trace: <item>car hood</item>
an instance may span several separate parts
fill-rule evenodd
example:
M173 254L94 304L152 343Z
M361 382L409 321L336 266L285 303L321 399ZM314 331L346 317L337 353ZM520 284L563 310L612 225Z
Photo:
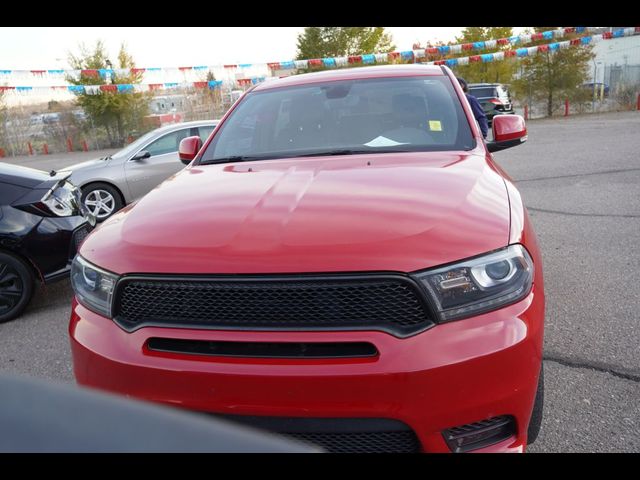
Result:
M117 273L278 273L368 271L414 271L472 256L503 247L508 243L510 218L508 197L503 179L481 155L470 153L420 153L320 157L189 167L165 181L136 204L111 218L85 240L80 253L91 262Z
M49 172L32 168L4 163L0 163L0 183L4 183L29 188L48 189L61 180L68 177L68 172L57 171L59 172L52 171L53 175Z
M112 159L109 157L104 157L102 158L98 158L67 166L59 171L71 171L75 172L79 170L84 170L94 168L99 168L108 165Z

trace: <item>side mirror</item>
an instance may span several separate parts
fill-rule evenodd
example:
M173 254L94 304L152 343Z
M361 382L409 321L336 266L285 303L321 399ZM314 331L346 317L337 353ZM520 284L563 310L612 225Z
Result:
M151 157L151 153L145 150L143 150L139 152L136 155L131 158L131 160L136 161L146 159Z
M182 162L186 165L190 163L196 156L202 146L202 142L199 136L188 137L181 140L179 147L179 157Z
M493 119L493 133L494 139L486 144L489 151L494 152L519 145L527 140L527 131L524 119L519 115L496 115Z

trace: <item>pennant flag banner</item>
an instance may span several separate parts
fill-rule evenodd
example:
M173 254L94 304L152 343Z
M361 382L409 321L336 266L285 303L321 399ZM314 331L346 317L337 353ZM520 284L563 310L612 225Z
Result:
M525 44L533 40L560 38L572 33L586 33L594 31L594 27L568 27L534 34L526 34L500 39L446 46L430 47L423 49L382 53L277 62L262 64L231 64L219 66L205 66L160 68L160 67L126 69L42 70L0 70L0 76L22 75L42 77L59 77L65 75L77 80L84 78L110 78L132 74L199 71L223 68L229 71L255 67L265 67L272 71L279 70L305 69L315 66L323 66L327 68L338 68L356 64L368 65L388 62L399 58L407 61L416 60L427 55L443 55L518 44ZM553 52L573 46L589 45L604 40L629 36L640 33L640 27L628 27L598 34L589 35L564 41L529 47L523 46L515 49L419 63L454 67L479 62L485 63L505 60L512 57L521 58L532 56L540 53ZM0 86L0 91L16 94L25 94L50 90L66 91L76 94L100 94L104 92L128 93L177 88L217 89L222 88L223 80L184 82L159 82L154 83L91 85L42 86L28 85ZM235 80L242 86L253 85L265 81L267 77L263 75Z
M336 67L339 63L336 58L324 58L323 59L293 60L256 64L247 63L239 64L213 65L208 66L158 67L123 69L49 70L44 69L36 70L0 70L0 76L54 76L69 75L75 78L82 76L94 78L118 75L126 76L133 73L164 73L196 71L210 70L223 68L231 70L255 67L266 67L272 70L285 70L297 68L304 69L311 65L323 65L327 67ZM480 50L493 49L496 45L525 44L533 40L560 38L572 33L585 33L595 30L595 27L567 27L534 34L524 34L507 38L480 41L464 44L438 46L416 51L419 55L412 51L396 52L362 55L362 63L386 63L395 58L411 59L423 56L427 53L445 55L452 53L459 53L465 50ZM619 29L611 33L613 38L618 38L626 35L625 29ZM640 27L635 27L636 32Z

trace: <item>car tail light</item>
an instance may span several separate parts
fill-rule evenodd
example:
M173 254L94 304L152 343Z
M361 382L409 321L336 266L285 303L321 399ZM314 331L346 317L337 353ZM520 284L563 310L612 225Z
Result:
M490 99L489 102L495 105L503 105L503 101L502 103L499 99Z
M444 439L453 453L462 453L481 448L498 443L506 439L515 434L515 423L513 417L509 416L501 416L448 429L443 432Z

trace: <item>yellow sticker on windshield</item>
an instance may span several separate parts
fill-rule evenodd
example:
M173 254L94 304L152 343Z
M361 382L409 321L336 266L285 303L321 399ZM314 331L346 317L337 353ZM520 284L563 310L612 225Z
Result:
M442 131L442 129L441 122L436 120L429 120L429 126L431 131Z

